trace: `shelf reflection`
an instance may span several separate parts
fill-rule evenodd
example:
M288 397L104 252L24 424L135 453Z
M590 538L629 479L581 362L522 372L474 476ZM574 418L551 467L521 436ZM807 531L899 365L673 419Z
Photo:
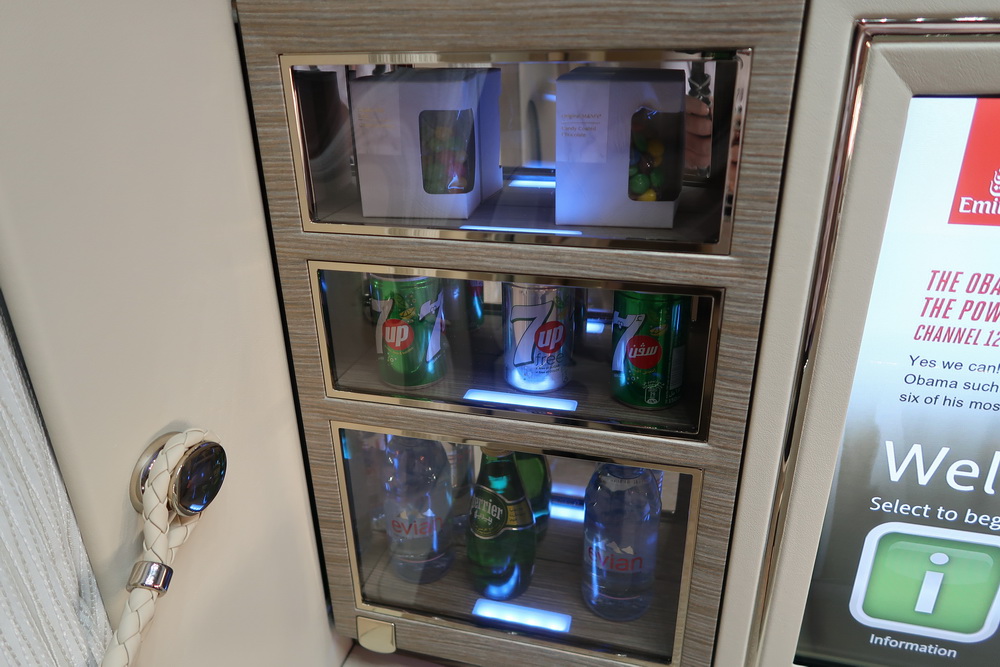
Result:
M464 396L466 400L500 404L542 408L565 411L573 411L577 409L578 402L573 400L518 394L473 389L466 392Z
M552 612L481 598L474 604L473 615L513 624L543 629L556 632L569 632L572 622L572 617L566 614Z

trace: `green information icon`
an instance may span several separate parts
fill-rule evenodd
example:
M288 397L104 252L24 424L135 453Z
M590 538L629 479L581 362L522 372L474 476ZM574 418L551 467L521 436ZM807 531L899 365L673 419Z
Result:
M892 522L875 527L866 537L850 602L852 616L866 626L967 643L980 642L992 636L1000 624L1000 537L920 525Z

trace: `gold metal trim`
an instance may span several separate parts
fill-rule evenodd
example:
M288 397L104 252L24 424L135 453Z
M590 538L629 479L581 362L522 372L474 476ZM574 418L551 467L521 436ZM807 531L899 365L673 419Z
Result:
M717 255L730 254L736 203L737 187L741 165L743 128L746 120L746 101L748 96L753 48L734 48L726 50L738 64L734 86L729 158L722 195L723 199L718 242L712 243L689 241L591 237L539 232L498 232L441 228L413 227L388 223L358 224L314 221L310 213L304 150L304 138L298 101L292 82L292 69L297 66L341 66L390 64L486 66L511 63L550 62L612 62L648 64L699 59L699 53L649 49L482 52L406 52L287 54L279 55L279 66L284 98L302 231L309 232L385 236L413 237L564 246L663 251Z
M367 424L329 420L338 482L337 483L343 521L342 527L347 547L351 581L356 613L375 613L404 620L426 622L431 619L439 627L468 631L471 627L468 623L442 618L429 613L421 613L368 603L363 598L360 563L350 504L351 500L347 483L347 468L343 453L342 429L435 440L471 446L486 447L492 446L517 451L538 452L542 451L520 442L499 439L484 440L447 434L389 428ZM670 664L682 664L684 632L690 599L695 550L701 514L701 506L705 471L699 468L653 463L611 456L605 457L586 456L588 460L651 468L690 476L691 482L685 537L684 560L681 570L673 644ZM520 636L518 640L525 644L532 644L574 655L582 655L606 658L606 654L580 647L556 644L537 638ZM653 667L663 663L617 655L614 657L623 663ZM361 637L361 622L371 623L371 627L389 625L395 632L395 626L391 623L357 615L359 642ZM477 627L476 632L486 635L493 634L499 637L510 637L508 632ZM369 650L380 652L392 652L396 649L394 633L392 651Z
M641 283L630 281L605 281L519 274L504 274L416 267L407 267L312 260L307 262L326 397L338 398L486 416L492 416L553 424L582 425L592 429L648 435L701 443L708 442L714 400L716 371L725 289L686 285ZM712 305L700 407L696 430L689 432L646 426L600 422L581 417L548 415L395 396L340 390L335 385L333 362L330 355L332 344L325 322L322 294L318 274L320 270L419 276L473 280L533 283L616 290L660 291L673 294L687 294L711 299Z

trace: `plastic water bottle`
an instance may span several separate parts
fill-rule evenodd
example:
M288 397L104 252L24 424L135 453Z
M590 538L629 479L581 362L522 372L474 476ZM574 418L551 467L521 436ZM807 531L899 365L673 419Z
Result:
M652 600L661 500L656 477L650 469L602 463L592 476L585 495L585 504L582 595L585 602L597 615L609 620L628 621L638 618L648 609Z
M465 540L473 488L475 481L474 448L469 445L443 443L448 457L452 482L452 498L453 536L456 543L462 544Z
M452 484L448 457L441 442L394 435L386 444L385 511L385 523L393 569L400 578L413 583L428 583L440 579L448 570L453 560L452 543Z

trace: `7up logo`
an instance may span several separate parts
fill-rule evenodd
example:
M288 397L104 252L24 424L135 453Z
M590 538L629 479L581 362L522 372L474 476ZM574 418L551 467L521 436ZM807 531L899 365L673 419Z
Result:
M511 308L511 322L527 321L527 324L517 340L513 358L514 365L521 365L533 363L535 348L547 355L555 354L562 348L566 338L566 327L561 321L547 321L554 310L555 301L548 301L543 303L532 305L516 305Z
M412 345L414 338L413 329L407 322L397 319L389 319L384 323L383 336L386 344L393 350L400 351L407 349Z
M409 323L401 319L389 317L395 305L393 299L374 300L373 305L379 314L376 330L375 342L378 354L383 354L383 342L391 349L397 351L405 350L412 345L415 337L413 329Z
M626 345L631 343L645 320L645 314L633 314L621 317L616 310L613 317L613 325L617 332L621 327L625 328L618 339L612 357L612 371L622 371L624 367L624 360L627 354L631 357L633 350L626 350Z
M565 339L565 326L560 322L555 321L542 325L535 334L534 338L535 346L541 351L546 354L555 354L562 346Z

